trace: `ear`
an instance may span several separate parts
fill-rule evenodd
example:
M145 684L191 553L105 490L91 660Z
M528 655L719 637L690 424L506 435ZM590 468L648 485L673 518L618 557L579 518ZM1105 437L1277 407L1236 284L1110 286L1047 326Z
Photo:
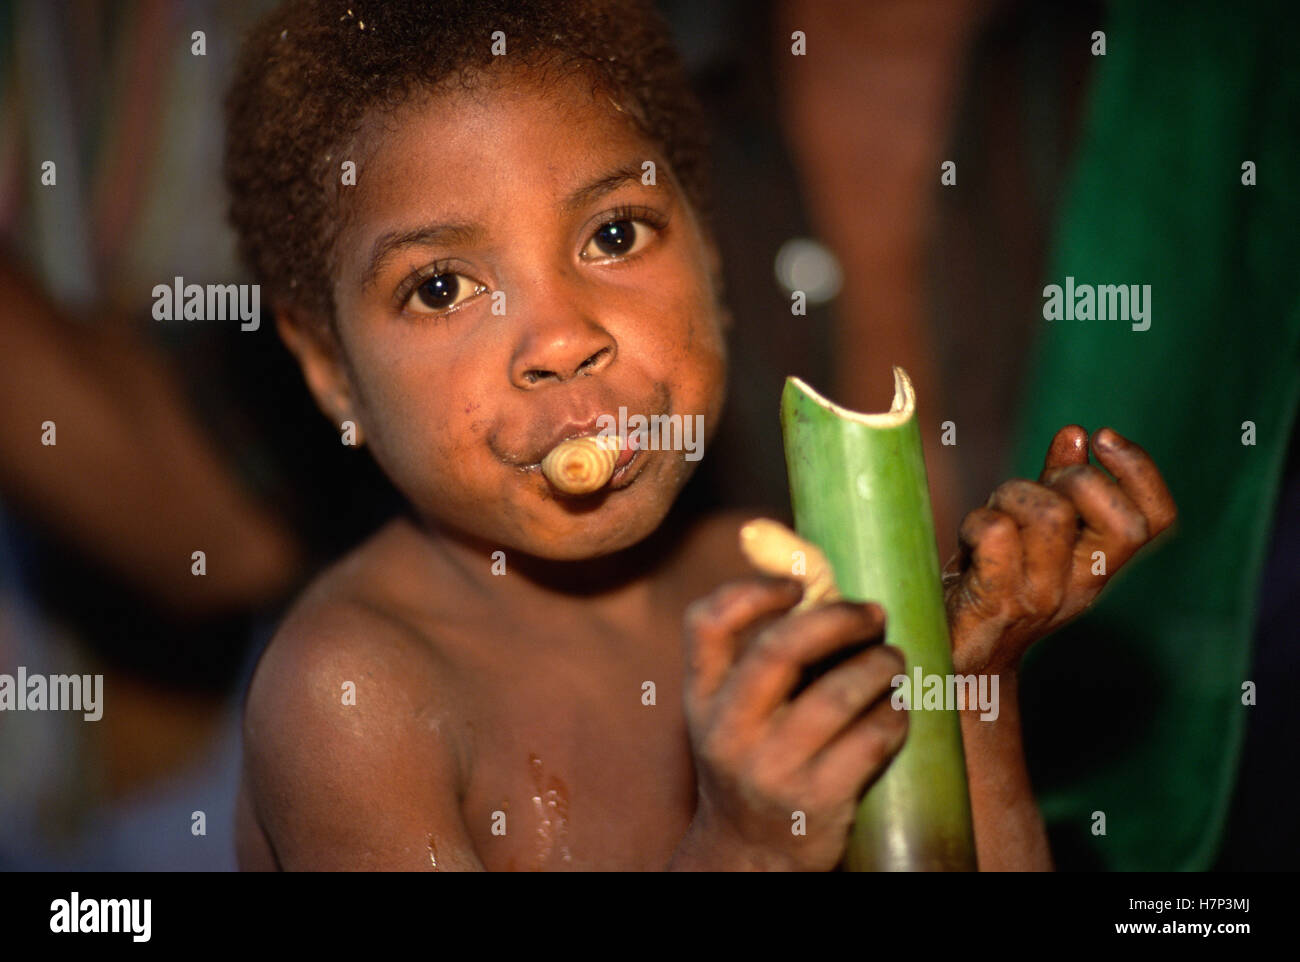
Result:
M355 424L355 444L362 444L362 429L358 420L356 403L347 369L337 337L328 323L291 305L277 304L274 309L277 330L282 341L297 360L309 389L318 407L338 430L342 431L345 420Z

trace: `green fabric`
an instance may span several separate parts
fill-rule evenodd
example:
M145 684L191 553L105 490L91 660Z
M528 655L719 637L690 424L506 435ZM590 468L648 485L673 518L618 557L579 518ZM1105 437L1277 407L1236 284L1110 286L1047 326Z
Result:
M1151 284L1151 329L1136 332L1123 320L1043 320L1024 397L1014 467L1018 476L1036 477L1053 430L1073 421L1093 430L1109 425L1150 450L1181 508L1178 525L1114 580L1090 614L1031 651L1024 670L1024 720L1030 767L1060 868L1201 870L1215 859L1229 805L1246 721L1241 684L1252 679L1267 697L1293 698L1249 677L1256 599L1286 449L1300 397L1300 190L1300 77L1293 60L1300 19L1292 3L1167 2L1116 2L1108 12L1106 55L1095 62L1089 106L1046 284ZM1256 163L1258 186L1242 185L1242 162ZM1256 445L1242 445L1244 421L1255 422ZM1106 835L1093 834L1094 812L1104 812Z

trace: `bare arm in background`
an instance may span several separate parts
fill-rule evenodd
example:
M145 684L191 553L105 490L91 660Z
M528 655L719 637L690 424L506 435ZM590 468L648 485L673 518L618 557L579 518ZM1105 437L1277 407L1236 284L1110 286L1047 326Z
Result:
M0 352L6 371L0 382L0 497L76 546L172 612L200 615L256 605L274 598L292 584L301 564L299 549L290 530L247 492L188 408L182 389L164 356L119 324L80 329L61 316L41 290L7 261L0 258ZM206 552L206 577L190 574L194 550ZM42 445L44 421L55 423L57 444Z
M892 364L907 369L922 400L919 413L941 559L953 553L963 497L957 448L941 445L941 422L954 416L956 398L946 397L940 378L937 336L927 316L925 255L944 150L968 46L991 4L988 0L887 0L878 3L844 4L829 0L787 0L776 7L774 40L783 125L812 222L843 264L844 286L836 305L834 400L856 410L885 411L893 397ZM797 29L807 36L807 54L793 57L790 36Z

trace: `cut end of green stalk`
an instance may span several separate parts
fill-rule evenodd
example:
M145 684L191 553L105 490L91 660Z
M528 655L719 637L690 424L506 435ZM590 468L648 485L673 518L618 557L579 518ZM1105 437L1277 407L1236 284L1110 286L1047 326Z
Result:
M792 376L786 380L789 384L807 396L810 400L838 417L871 427L882 428L898 427L914 417L916 405L915 392L911 381L904 369L894 365L895 394L889 412L872 414L852 411L825 398L800 378Z

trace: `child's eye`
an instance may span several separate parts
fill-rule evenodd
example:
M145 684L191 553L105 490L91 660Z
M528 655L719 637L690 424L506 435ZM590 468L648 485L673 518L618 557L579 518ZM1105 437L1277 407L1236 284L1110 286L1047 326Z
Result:
M462 274L444 271L430 276L419 282L409 296L408 304L415 314L424 314L443 313L457 306L474 295L484 292L487 288Z
M663 223L651 218L648 211L644 216L633 217L630 211L617 211L612 220L606 222L597 229L580 255L585 259L623 258L640 251L653 237L655 231L662 228Z

